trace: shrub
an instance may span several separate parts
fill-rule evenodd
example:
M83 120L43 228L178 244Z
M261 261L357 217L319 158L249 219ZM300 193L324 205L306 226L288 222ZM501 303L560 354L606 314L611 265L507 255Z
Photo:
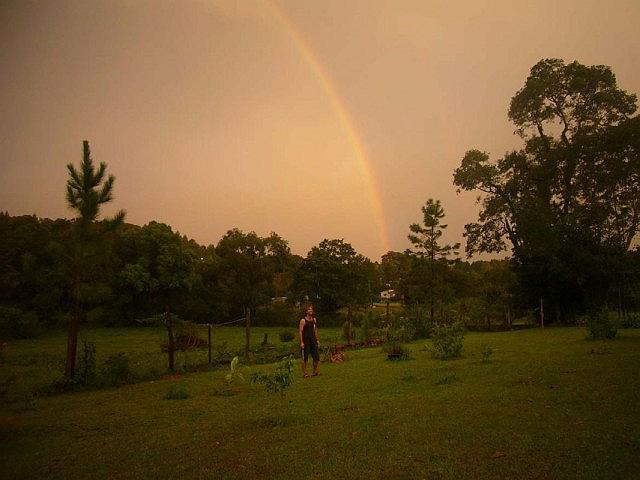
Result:
M450 325L437 325L434 330L432 355L436 358L443 359L452 359L460 356L463 348L464 334L464 328L458 322Z
M587 316L587 327L589 334L589 338L596 340L601 339L612 339L617 335L617 330L615 326L611 321L608 314L605 310L593 310Z
M293 341L296 337L295 333L292 333L294 332L287 330L285 330L280 332L279 337L281 342L283 343L287 343Z
M622 328L640 328L640 313L637 312L628 314L622 318L621 324Z
M129 357L124 353L118 353L118 354L110 356L105 360L102 373L105 381L106 382L111 385L117 385L131 382L133 378L133 375L130 368Z
M171 386L163 399L170 400L179 400L186 399L190 398L190 394L184 386L180 386L174 383Z

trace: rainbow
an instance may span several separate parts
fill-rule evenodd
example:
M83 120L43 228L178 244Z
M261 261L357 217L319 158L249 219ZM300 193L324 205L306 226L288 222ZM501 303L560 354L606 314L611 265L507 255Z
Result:
M391 249L386 225L384 212L374 170L368 158L364 147L354 126L354 122L336 90L329 76L306 40L290 19L284 9L274 0L265 0L273 15L284 28L303 58L313 71L326 94L353 149L365 179L369 192L375 220L381 242L385 253Z

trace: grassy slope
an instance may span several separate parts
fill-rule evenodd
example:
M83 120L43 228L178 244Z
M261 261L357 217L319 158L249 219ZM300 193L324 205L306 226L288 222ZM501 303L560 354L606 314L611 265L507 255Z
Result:
M6 409L0 415L0 463L7 478L173 478L376 478L638 478L640 463L640 331L621 330L615 342L585 342L584 330L567 328L467 335L464 359L446 362L431 359L422 342L412 344L413 361L386 362L378 348L349 353L349 360L341 365L323 365L323 377L296 381L285 398L272 396L255 386L241 387L235 396L219 396L224 371L191 374L175 381L191 393L189 400L163 400L173 380L157 381L103 391L72 394L39 400L32 409L21 411ZM495 349L491 363L480 363L481 345L489 344ZM438 384L453 371L458 379L451 384Z

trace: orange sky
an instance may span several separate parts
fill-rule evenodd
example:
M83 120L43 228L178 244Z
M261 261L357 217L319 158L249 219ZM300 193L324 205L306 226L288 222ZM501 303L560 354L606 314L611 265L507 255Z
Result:
M377 261L387 248L405 250L409 224L420 219L420 208L429 196L443 201L449 227L444 240L462 241L463 225L475 219L474 194L456 195L451 175L466 150L477 147L497 155L520 145L506 116L509 100L524 83L530 67L543 57L556 57L612 67L622 88L640 95L640 3L636 1L468 1L276 1L219 1L83 1L70 2L0 1L0 141L0 210L49 217L71 216L64 203L65 163L81 161L82 139L89 139L95 161L105 161L116 178L115 200L104 212L126 208L129 223L165 222L203 244L214 243L233 226L265 235L274 230L289 241L293 252L303 255L324 238L343 238L364 254Z

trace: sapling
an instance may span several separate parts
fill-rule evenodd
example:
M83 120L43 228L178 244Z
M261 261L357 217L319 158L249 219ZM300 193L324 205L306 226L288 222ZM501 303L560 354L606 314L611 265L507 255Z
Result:
M281 361L276 368L275 372L271 374L262 374L256 373L252 375L251 379L252 383L264 384L266 390L270 393L280 393L280 395L284 396L285 390L293 383L294 360L292 356L288 356Z

